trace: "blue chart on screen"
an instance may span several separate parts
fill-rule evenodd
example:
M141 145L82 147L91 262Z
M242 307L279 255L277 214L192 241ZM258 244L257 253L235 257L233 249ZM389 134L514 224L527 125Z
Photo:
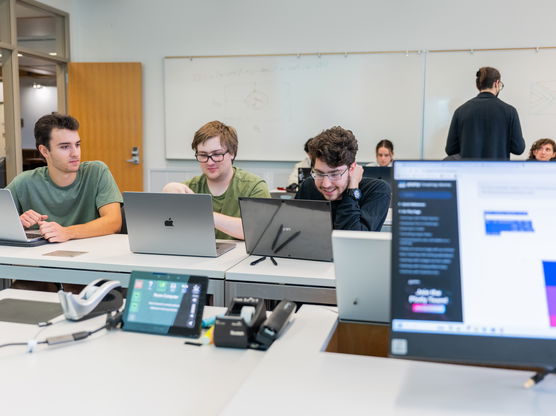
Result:
M528 212L514 211L515 212L495 211L485 211L484 215L485 223L485 230L487 235L499 235L503 232L534 232L533 224L529 216Z

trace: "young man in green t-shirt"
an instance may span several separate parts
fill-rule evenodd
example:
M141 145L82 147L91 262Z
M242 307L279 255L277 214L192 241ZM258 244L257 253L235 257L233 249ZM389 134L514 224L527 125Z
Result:
M25 228L38 228L45 239L51 242L63 242L68 240L98 236L119 232L122 224L121 211L122 196L107 166L100 161L80 162L80 138L78 132L79 124L77 120L70 116L55 113L41 117L35 125L34 132L37 148L46 161L47 166L24 172L17 176L7 187L11 192L19 212L21 222Z
M270 193L264 180L253 174L233 166L233 162L237 154L238 144L237 134L234 128L226 125L219 121L213 121L204 125L195 133L192 145L196 158L199 162L203 174L182 183L171 182L163 188L163 192L184 193L204 193L212 195L215 225L217 238L231 239L229 238L244 239L238 199L238 197L255 197L270 198Z

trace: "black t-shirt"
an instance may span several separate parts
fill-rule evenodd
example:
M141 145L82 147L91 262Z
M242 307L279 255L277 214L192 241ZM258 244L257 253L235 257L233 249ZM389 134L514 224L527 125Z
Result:
M363 178L359 185L362 195L359 201L344 195L341 199L331 202L333 224L333 228L343 230L374 231L380 231L381 228L386 218L391 198L391 189L389 184L379 179ZM300 188L295 197L297 199L320 200L326 200L316 187L313 178L307 178L300 186Z

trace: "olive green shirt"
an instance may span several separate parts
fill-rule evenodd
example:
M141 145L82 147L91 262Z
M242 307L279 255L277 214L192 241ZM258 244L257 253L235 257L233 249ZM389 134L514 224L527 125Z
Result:
M184 182L193 192L198 193L208 194L212 196L213 210L215 212L234 217L240 217L240 211L238 197L270 198L270 194L266 182L261 178L247 171L234 167L234 174L231 182L227 189L222 195L218 196L212 195L208 186L206 175L201 175ZM218 230L214 230L216 238L225 239L232 239L234 238Z
M30 171L26 171L15 177L7 187L11 191L17 208L20 214L31 209L41 214L48 215L47 221L52 221L64 226L68 226L87 223L100 217L98 210L103 206L113 202L123 203L122 197L113 177L108 168L103 162L97 161L81 162L75 181L70 185L63 187L56 185L51 179L48 173L48 167L40 167Z

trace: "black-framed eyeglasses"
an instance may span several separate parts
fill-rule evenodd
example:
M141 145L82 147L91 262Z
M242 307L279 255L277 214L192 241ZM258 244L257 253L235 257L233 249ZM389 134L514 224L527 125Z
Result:
M214 162L220 162L224 160L224 156L230 152L226 150L226 151L222 153L204 154L195 153L195 159L201 163L206 163L210 159Z
M348 166L344 171L341 172L325 173L318 172L314 170L311 171L311 176L316 180L324 180L325 177L328 177L329 180L333 182L340 180L342 176L346 173L349 168Z
M504 89L504 83L501 81L499 81L500 91Z

